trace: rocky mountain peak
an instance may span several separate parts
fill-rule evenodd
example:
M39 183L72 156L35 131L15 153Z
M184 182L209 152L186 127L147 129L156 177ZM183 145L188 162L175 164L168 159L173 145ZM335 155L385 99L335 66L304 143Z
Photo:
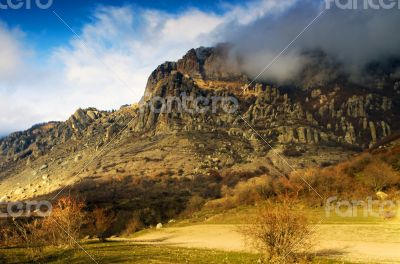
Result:
M231 47L227 44L220 44L215 47L202 47L189 50L181 59L176 62L166 62L157 67L150 76L147 83L145 93L144 100L148 100L156 89L157 83L171 76L172 73L176 71L182 74L187 78L191 78L199 83L210 82L214 81L219 82L226 82L230 83L235 82L239 82L243 85L249 78L239 70L239 66L236 59L231 56Z
M181 59L177 63L177 70L188 75L194 79L200 79L210 81L214 80L223 81L232 81L238 79L246 79L243 73L239 70L239 66L236 60L231 53L231 46L227 44L220 44L212 48L201 47L196 49L192 49Z

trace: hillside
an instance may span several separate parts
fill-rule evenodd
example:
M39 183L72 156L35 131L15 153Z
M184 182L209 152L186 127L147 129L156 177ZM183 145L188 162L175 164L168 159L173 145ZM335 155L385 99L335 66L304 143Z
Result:
M390 73L382 73L367 85L354 84L329 66L317 67L327 59L320 53L304 54L311 57L313 62L304 69L298 85L277 85L267 82L251 82L251 78L241 71L227 44L212 48L191 49L180 61L163 63L150 75L143 98L139 104L124 107L117 111L109 112L92 109L79 109L66 121L37 125L26 131L14 133L0 140L0 190L4 200L25 199L36 196L55 194L67 187L79 184L93 187L114 180L169 177L191 181L200 176L212 175L216 171L221 174L230 171L253 171L254 177L265 172L277 176L287 175L293 169L311 166L325 166L347 159L350 155L369 148L399 129L400 99L399 81L389 77ZM181 102L190 98L200 98L198 108L190 102L186 110L173 100ZM277 153L285 157L290 164L289 166Z

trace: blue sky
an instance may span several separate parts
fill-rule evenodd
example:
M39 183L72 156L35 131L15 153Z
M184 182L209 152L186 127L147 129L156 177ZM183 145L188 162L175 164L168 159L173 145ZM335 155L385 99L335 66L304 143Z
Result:
M10 9L6 10L0 10L0 20L4 21L10 26L16 26L21 27L30 39L37 44L38 49L45 51L50 48L56 45L61 45L70 39L71 33L67 28L56 19L52 11L56 11L70 26L78 31L84 25L92 20L92 16L96 9L102 6L131 6L134 8L153 9L160 10L173 14L178 14L186 10L194 8L207 12L212 12L218 14L223 14L225 5L236 5L245 1L233 0L220 1L204 0L193 0L189 1L171 0L167 1L157 0L147 1L149 0L103 0L99 1L91 0L53 0L51 8L44 10L37 8L32 4L32 9L27 10L23 8L15 10ZM1 0L0 2L6 4L8 0ZM41 0L44 4L49 0ZM30 0L34 3L37 0Z

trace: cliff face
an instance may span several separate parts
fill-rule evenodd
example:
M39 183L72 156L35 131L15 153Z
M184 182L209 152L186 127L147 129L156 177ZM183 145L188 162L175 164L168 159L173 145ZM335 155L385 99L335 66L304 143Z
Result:
M153 71L150 76L146 87L144 99L146 100L150 99L153 94L157 93L158 85L163 82L177 72L181 74L186 78L196 81L198 87L206 86L214 89L222 85L232 84L238 88L246 84L249 80L246 75L240 71L238 63L235 58L231 57L229 50L229 46L221 44L214 48L206 48L202 47L197 49L190 49L185 56L176 62L166 62Z
M0 140L0 189L10 197L16 197L12 190L18 182L21 186L31 175L40 175L44 179L42 183L21 187L18 195L22 197L48 193L66 184L72 184L73 175L79 172L81 177L112 177L116 175L137 176L164 173L166 169L177 172L184 176L193 176L211 169L221 170L262 163L273 174L287 173L287 168L270 151L268 144L291 160L294 167L340 161L356 150L367 149L400 128L400 82L386 74L378 75L367 87L351 83L333 68L324 67L320 57L309 59L315 62L306 68L298 85L277 86L270 83L254 82L249 86L250 78L241 72L239 63L231 56L228 45L221 45L215 48L191 49L179 62L166 62L153 71L149 77L144 96L138 106L128 106L114 112L106 112L93 109L80 109L65 122L54 122L36 126L26 131L15 133ZM92 155L102 151L105 146L113 153L98 158L93 165ZM82 165L91 164L82 171Z
M214 48L200 48L191 50L181 59L177 63L177 70L182 73L187 75L195 79L202 79L208 81L230 81L230 82L239 80L246 81L247 79L245 75L240 71L238 63L231 55L229 45L225 44L221 44Z

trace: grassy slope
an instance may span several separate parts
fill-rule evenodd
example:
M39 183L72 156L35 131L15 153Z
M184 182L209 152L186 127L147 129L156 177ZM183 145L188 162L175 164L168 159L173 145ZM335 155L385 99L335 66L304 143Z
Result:
M250 217L257 215L257 208L253 206L240 206L240 207L228 210L214 209L203 209L200 211L195 213L189 218L177 222L174 226L183 226L197 224L244 224L248 223ZM329 216L326 215L325 208L313 209L305 208L307 209L297 209L303 211L310 219L311 222L322 224L354 224L383 224L389 222L381 218L368 216L369 217L363 217L361 209L357 216L353 217L341 217L337 215L332 211Z
M257 263L260 257L256 254L236 252L227 252L211 250L197 249L192 249L173 247L146 245L139 245L128 242L109 242L107 243L92 243L82 244L86 251L96 259L100 263L200 263L209 264L213 263L217 264L224 263ZM71 264L84 263L94 263L84 251L80 250L66 250L58 249L47 249L37 263L67 263ZM33 263L26 256L26 249L0 249L0 263ZM326 264L343 263L330 260L325 260L317 259L314 263Z

